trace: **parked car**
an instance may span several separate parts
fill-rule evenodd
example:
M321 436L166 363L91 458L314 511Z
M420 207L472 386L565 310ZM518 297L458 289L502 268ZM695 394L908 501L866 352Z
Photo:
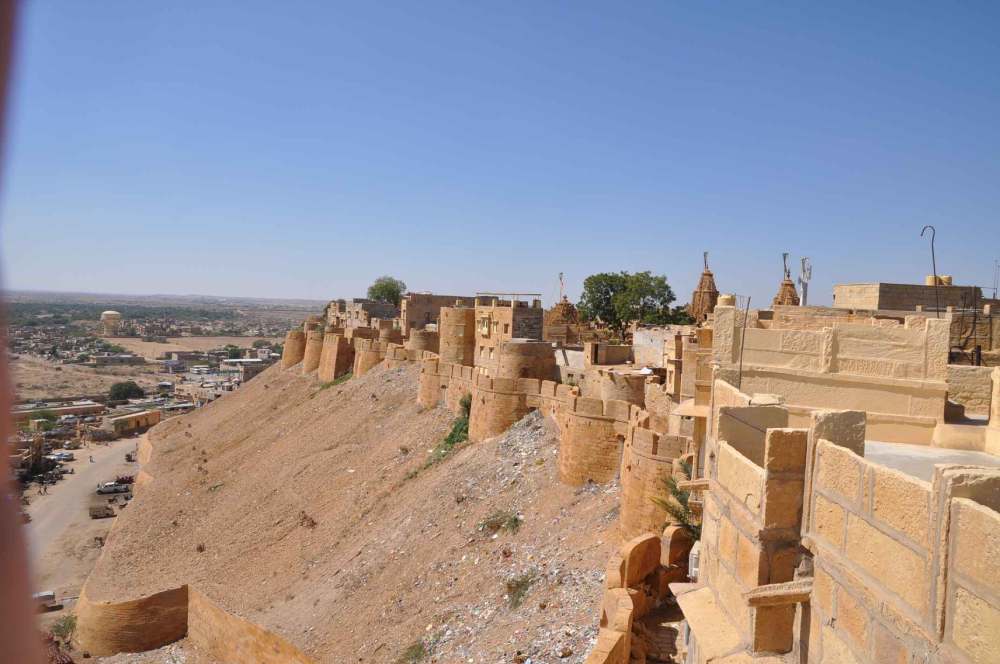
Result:
M92 505L89 509L89 514L92 519L108 518L116 516L115 510L112 506L104 504L106 505Z
M104 494L125 493L130 491L130 487L127 485L114 482L105 482L98 484L96 492L99 494Z

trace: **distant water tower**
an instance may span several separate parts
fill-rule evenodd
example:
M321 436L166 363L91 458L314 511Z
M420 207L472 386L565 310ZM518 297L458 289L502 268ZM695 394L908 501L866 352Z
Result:
M118 335L120 323L121 323L121 315L118 311L109 310L103 312L100 318L102 325L104 337L114 337Z

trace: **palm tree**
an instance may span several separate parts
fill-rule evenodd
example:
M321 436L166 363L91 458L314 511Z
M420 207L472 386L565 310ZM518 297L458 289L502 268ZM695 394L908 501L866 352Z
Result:
M665 479L663 483L667 493L667 497L652 497L653 502L666 511L670 518L671 522L675 523L685 529L692 537L696 541L700 539L701 531L701 524L696 522L696 518L689 504L690 491L681 489L676 476L672 475ZM691 463L681 460L680 465L684 480L689 480L691 476Z

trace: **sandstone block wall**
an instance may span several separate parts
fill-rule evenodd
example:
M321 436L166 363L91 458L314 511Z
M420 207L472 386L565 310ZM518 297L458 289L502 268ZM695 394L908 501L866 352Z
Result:
M1000 618L1000 571L995 553L1000 551L1000 471L958 466L938 466L931 484L873 463L839 445L821 439L816 446L807 535L813 551L814 578L809 620L810 634L804 647L809 663L838 657L843 661L905 661L908 656L946 661L991 662L1000 657L1000 631L994 628Z
M789 653L794 647L793 623L797 612L795 604L780 604L758 607L750 605L747 594L764 587L793 581L798 556L808 456L809 430L784 428L789 415L778 407L765 406L721 405L746 403L748 397L717 382L722 388L715 397L706 465L711 490L704 494L699 582L711 589L714 598L711 603L719 614L712 621L724 620L739 637L733 637L752 653ZM696 642L709 637L703 632L696 635Z
M951 507L951 522L955 530L946 590L945 604L947 608L944 636L945 643L961 653L976 664L1000 661L1000 562L1000 515L996 510L966 498L954 498Z
M720 376L735 382L741 349L743 365L740 388L745 394L766 393L781 395L790 405L813 408L833 408L865 411L869 414L870 438L892 442L931 443L936 426L944 420L949 335L948 320L916 316L906 317L905 326L883 327L872 324L837 325L816 330L766 329L749 319L743 343L742 314L731 307L716 308L714 360L720 364Z
M967 415L989 415L992 390L992 368L985 367L949 365L947 367L947 381L948 399L964 406Z
M958 308L972 306L976 302L984 302L979 287L944 285L937 286L918 284L861 283L859 284L839 284L834 286L834 297L833 306L837 308L884 310L915 310L918 305L930 311L938 304L943 309L949 306Z

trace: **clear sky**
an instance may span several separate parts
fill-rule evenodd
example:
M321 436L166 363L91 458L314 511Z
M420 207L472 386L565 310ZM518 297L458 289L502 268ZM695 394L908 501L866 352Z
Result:
M868 280L919 282L930 269L929 244L918 236L924 223L937 225L938 270L959 282L990 286L1000 244L1000 3L554 2L156 2L24 2L2 200L4 280L9 288L140 293L181 293L316 298L362 295L371 279L385 272L403 278L412 289L461 294L482 290L541 291L551 303L562 270L574 299L586 274L610 269L664 273L686 303L707 249L720 289L770 301L780 279L780 252L813 258L812 302L829 304L833 283Z

